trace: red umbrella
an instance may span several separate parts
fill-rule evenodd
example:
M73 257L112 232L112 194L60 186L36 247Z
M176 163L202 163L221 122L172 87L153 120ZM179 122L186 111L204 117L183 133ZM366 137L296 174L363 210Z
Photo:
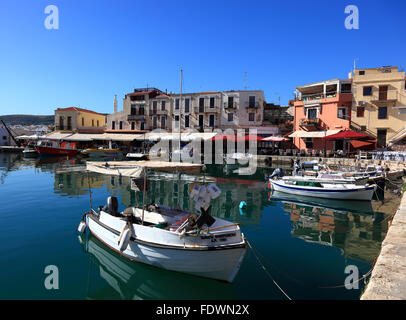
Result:
M262 141L263 139L262 137L255 135L247 135L243 136L238 136L236 140L237 141Z
M364 134L356 132L352 130L344 130L332 135L327 136L322 138L324 140L349 140L368 139L374 139L374 138Z

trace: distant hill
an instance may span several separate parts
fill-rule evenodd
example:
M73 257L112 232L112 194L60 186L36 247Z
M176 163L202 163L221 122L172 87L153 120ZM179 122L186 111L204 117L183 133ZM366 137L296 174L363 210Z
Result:
M54 115L2 115L4 116L0 116L0 119L4 121L7 125L53 125L54 123Z

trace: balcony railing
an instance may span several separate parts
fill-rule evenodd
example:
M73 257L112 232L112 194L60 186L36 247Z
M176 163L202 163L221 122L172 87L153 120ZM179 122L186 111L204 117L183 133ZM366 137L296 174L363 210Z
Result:
M299 101L303 101L304 103L309 102L307 103L313 102L316 100L318 100L332 98L336 97L338 93L341 94L350 94L352 93L351 90L342 90L342 91L337 93L337 91L332 91L324 93L323 92L314 94L303 94L302 93L301 98L296 99Z
M246 109L258 109L260 106L259 102L253 102L255 103L249 102L247 102L246 105Z
M141 120L145 118L145 114L131 115L132 114L128 115L127 119L128 121L135 120Z
M224 104L224 109L237 109L237 103L235 102L232 103L226 102Z
M309 126L313 127L315 126L319 126L320 124L320 119L318 118L314 118L312 119L301 119L300 122L300 126L305 126L305 127Z

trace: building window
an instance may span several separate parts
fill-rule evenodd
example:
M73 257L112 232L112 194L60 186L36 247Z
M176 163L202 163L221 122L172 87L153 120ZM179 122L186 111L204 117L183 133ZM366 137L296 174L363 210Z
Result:
M158 125L157 123L158 119L158 118L159 117L155 116L153 118L153 129L156 129Z
M92 119L92 127L94 127L94 119Z
M131 122L131 130L135 130L135 122Z
M363 95L366 96L371 96L372 94L372 86L366 86L364 87L363 88Z
M84 118L81 118L82 126L83 128L84 126Z
M234 101L234 97L228 97L228 106L229 108L233 108Z
M255 108L255 96L249 96L249 108Z
M343 83L341 86L341 93L351 93L351 84L349 83Z
M212 129L215 125L215 115L209 115L209 127L212 127Z
M180 99L176 99L175 102L175 109L178 110L179 110L180 104Z
M305 141L306 149L312 149L313 147L313 142L312 138L305 138Z
M357 107L357 112L356 116L359 117L364 117L365 107Z
M145 109L144 105L140 105L139 110L139 115L144 115L145 113Z
M249 113L249 121L255 121L255 113Z
M365 71L364 70L360 70L359 73L359 75L365 75Z
M112 121L112 130L115 130L115 121Z
M99 124L99 120L97 120L97 127L101 126Z
M165 111L166 107L166 101L162 101L161 106L161 110L164 111Z
M191 99L187 98L185 100L185 111L186 113L190 112L190 100Z
M7 136L3 136L3 140L7 140Z
M199 127L203 127L204 125L204 115L199 115Z
M166 116L162 116L161 119L161 128L166 128Z
M144 121L140 121L140 128L141 130L145 130L145 125Z
M123 128L123 121L120 121L119 124L119 129L122 130Z
M229 122L233 121L233 119L234 113L228 113L228 120Z
M216 98L212 97L210 99L210 108L214 108L215 106L215 99Z
M339 106L338 111L337 117L340 119L348 120L347 119L347 107L340 107Z
M379 107L378 110L378 119L387 119L387 107Z
M175 128L179 128L180 127L179 124L180 117L181 116L177 115L175 117Z
M131 112L130 110L131 115L136 115L137 114L136 105L131 105Z
M315 108L310 108L312 109L308 109L307 112L307 119L311 120L312 119L316 119L317 117L317 109Z
M189 115L185 115L185 128L189 128L190 126L190 116Z

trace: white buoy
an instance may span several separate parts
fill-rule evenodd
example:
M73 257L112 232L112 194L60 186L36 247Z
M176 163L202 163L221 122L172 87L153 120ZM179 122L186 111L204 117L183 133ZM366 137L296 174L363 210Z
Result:
M126 226L120 235L118 244L119 248L119 249L122 253L128 246L130 241L131 235L130 229Z
M77 232L83 233L85 230L86 226L86 222L82 220L79 225L77 230L79 231Z

